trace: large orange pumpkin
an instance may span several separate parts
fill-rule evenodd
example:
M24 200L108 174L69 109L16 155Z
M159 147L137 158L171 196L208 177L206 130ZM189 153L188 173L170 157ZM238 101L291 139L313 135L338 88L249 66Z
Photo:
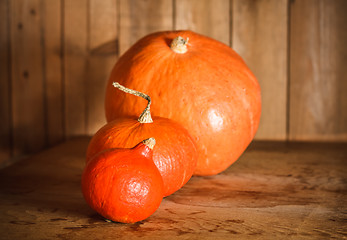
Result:
M120 93L112 87L112 82L119 82L129 88L134 88L150 95L156 105L152 107L152 115L169 118L181 123L190 133L196 141L199 154L196 175L213 175L221 172L237 160L252 140L258 128L261 110L261 101L260 88L257 80L245 63L238 54L225 44L190 31L169 31L155 33L142 38L120 57L113 69L107 85L105 102L106 118L110 121L125 116L141 113L145 103Z

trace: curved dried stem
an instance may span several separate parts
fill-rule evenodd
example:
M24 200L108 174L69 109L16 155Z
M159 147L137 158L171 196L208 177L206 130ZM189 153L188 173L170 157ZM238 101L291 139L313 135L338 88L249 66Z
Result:
M152 123L153 121L151 117L150 111L151 99L148 95L138 91L131 89L127 88L123 86L117 82L113 82L113 86L118 89L126 93L141 97L148 101L147 105L143 112L141 114L138 120L141 123Z

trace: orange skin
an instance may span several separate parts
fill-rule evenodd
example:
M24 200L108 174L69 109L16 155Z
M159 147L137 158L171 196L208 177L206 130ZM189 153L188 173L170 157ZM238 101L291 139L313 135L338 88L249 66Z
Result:
M87 161L97 153L106 149L113 148L130 148L134 146L143 139L154 137L156 140L156 145L153 152L153 160L160 172L164 182L164 196L167 196L180 189L183 185L187 183L195 171L198 157L196 147L194 142L187 130L177 123L165 118L153 117L153 123L142 123L138 122L136 117L128 118L120 118L105 125L94 135L89 144L87 151Z
M112 82L117 82L129 88L144 92L152 97L153 105L151 109L152 115L164 117L177 121L187 129L196 142L199 156L195 175L212 175L220 173L234 163L244 151L252 140L258 127L261 113L261 98L259 85L255 77L238 54L229 47L224 44L207 37L188 31L156 32L140 40L125 53L118 61L113 69L107 85L105 103L106 117L108 121L135 114L140 114L145 106L145 101L121 93L112 86ZM183 54L176 53L170 49L170 42L179 35L185 39L189 36L188 51Z
M91 208L107 219L117 222L132 223L146 219L156 211L162 201L163 195L163 182L159 172L152 160L153 151L142 142L132 149L108 149L96 155L87 163L82 176L82 191L85 199Z

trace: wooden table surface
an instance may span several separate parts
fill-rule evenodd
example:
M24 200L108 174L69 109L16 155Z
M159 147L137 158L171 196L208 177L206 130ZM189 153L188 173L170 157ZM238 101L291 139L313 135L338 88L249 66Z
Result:
M252 144L238 161L223 173L212 177L194 177L179 191L164 199L159 209L149 218L141 222L133 224L108 223L86 205L80 190L81 173L84 166L84 155L89 138L77 138L28 158L0 171L0 239L146 239L325 239L347 239L346 181L347 144L301 143L284 143L256 142Z

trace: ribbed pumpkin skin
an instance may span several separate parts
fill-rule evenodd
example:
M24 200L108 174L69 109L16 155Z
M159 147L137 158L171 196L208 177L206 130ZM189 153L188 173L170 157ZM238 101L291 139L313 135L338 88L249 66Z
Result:
M82 190L84 198L90 207L107 219L118 222L128 223L132 223L143 220L155 212L160 205L163 197L163 182L159 172L152 160L152 150L141 143L132 149L108 149L94 156L87 164L82 175Z
M157 167L164 181L164 196L168 196L181 188L192 176L196 168L198 156L196 147L193 139L190 135L187 130L183 128L180 124L168 119L159 117L153 117L153 123L142 123L138 122L136 117L129 117L125 118L119 118L106 124L94 135L89 144L87 150L87 162L96 154L106 149L113 148L133 148L139 141L152 137L156 138L156 144L153 153L153 161Z
M255 77L238 54L229 47L210 38L188 31L174 31L172 32L160 32L149 35L140 40L127 51L118 61L113 69L106 89L105 106L107 120L111 121L120 117L141 113L145 106L145 101L121 93L112 86L112 82L118 82L125 86L148 94L152 98L151 115L172 119L182 124L189 132L197 143L199 157L195 175L212 175L220 173L236 161L253 139L259 124L261 109L261 98L259 85ZM188 50L185 54L178 54L171 50L169 45L174 38L180 36L184 38L189 37Z

